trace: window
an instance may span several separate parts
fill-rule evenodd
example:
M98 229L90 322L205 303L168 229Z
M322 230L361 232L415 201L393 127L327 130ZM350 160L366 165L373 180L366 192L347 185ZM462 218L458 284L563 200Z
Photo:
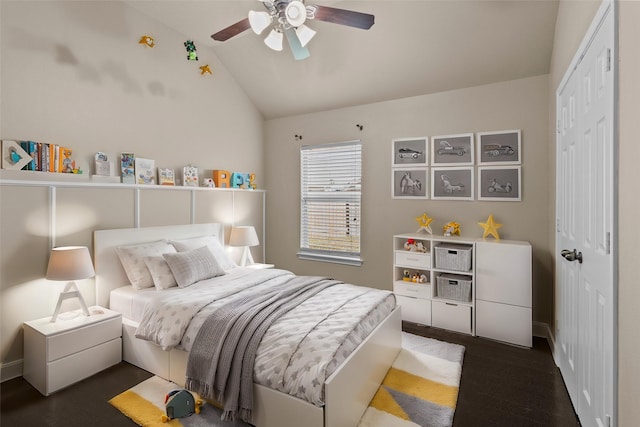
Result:
M301 233L299 258L355 265L362 265L360 253L361 209L361 190L362 150L360 140L352 142L306 146L301 147Z

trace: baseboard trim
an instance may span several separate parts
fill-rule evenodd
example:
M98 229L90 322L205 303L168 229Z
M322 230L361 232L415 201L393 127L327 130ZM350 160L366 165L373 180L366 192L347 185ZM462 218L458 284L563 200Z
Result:
M0 367L0 382L4 382L8 380L23 376L23 359L18 360L1 364Z
M548 323L542 322L538 322L534 321L532 325L533 327L533 336L544 338L546 339L548 343L555 362L557 366L555 346L555 338L550 327Z

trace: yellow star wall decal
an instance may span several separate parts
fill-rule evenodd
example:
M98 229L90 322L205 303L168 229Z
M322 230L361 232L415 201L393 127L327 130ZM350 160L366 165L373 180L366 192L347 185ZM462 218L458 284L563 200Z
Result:
M430 226L430 225L433 221L433 218L429 217L426 213L423 213L422 216L417 217L416 220L419 224L420 228L416 231L419 232L424 230L430 234L432 234L432 230Z
M212 72L208 64L199 67L201 71L201 75L203 75L206 73L212 75Z
M155 42L154 40L151 36L145 35L144 36L143 35L139 41L139 44L143 44L153 48L155 46Z
M484 239L491 234L496 240L500 240L499 234L497 230L499 228L503 225L495 222L492 214L491 213L485 223L479 222L478 223L484 230L482 238Z

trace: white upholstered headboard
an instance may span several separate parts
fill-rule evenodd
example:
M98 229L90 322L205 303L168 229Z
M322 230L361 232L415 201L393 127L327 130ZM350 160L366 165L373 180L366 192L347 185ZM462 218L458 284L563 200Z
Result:
M96 304L109 308L109 298L111 290L130 284L115 250L117 246L156 241L162 239L180 239L210 235L218 237L222 245L225 245L223 223L208 223L206 224L196 224L138 228L99 230L94 231L94 256L96 292Z

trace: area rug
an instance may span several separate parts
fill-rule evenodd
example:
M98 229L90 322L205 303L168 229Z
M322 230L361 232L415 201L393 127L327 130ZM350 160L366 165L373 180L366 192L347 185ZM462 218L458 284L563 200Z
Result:
M417 336L403 332L402 341L402 349L386 376L360 422L359 427L451 427L456 404L464 354L463 346ZM249 425L240 421L224 422L220 420L221 410L213 405L205 403L198 414L162 423L162 417L165 413L164 400L169 391L180 388L175 384L155 376L110 399L110 403L137 424L144 427L178 426L191 427L245 427Z

